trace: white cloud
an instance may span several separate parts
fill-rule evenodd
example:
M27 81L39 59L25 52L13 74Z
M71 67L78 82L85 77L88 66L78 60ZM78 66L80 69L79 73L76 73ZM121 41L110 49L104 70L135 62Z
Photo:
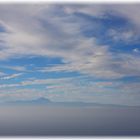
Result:
M136 17L138 16L131 16L135 11L139 11L139 6L134 5L130 6L111 5L85 5L81 6L65 5L45 5L4 5L0 6L0 22L3 27L8 31L6 32L1 32L0 35L3 42L3 48L0 52L0 59L3 60L15 57L21 57L27 55L31 56L36 55L48 57L60 57L65 64L63 65L45 68L46 71L76 71L85 74L91 75L96 77L109 78L119 78L124 76L139 75L140 71L138 67L140 65L139 61L140 57L135 58L134 54L130 54L126 55L124 54L110 53L110 46L104 45L99 45L96 38L87 38L81 33L81 29L88 25L86 20L78 19L75 13L78 12L96 16L99 18L106 18L104 12L112 10L116 11L125 17L138 26L140 21ZM129 40L132 36L132 32L128 33L123 33L123 40ZM130 66L133 65L133 68Z
M14 84L10 84L0 85L0 100L4 101L9 100L29 100L41 97L49 98L53 101L77 101L90 102L94 102L110 104L134 105L139 105L140 93L139 95L140 90L139 88L140 84L135 82L133 84L129 83L124 83L120 81L94 81L89 79L89 77L81 76L77 77L48 79L45 79L27 80L26 81ZM26 86L30 85L36 85L37 88L29 88ZM41 89L37 86L40 85L44 85L46 88Z
M20 76L24 74L22 73L15 73L17 74L8 75L10 76L1 77L0 79L3 80L7 80L19 77Z
M139 53L140 53L140 50L137 48L136 48L132 50L134 51L132 52Z
M24 71L22 72L28 71L25 66L11 66L5 65L1 65L0 67L6 69L8 69L18 71Z
M107 18L104 14L108 11L116 12L119 15L128 19L129 22L133 23L135 28L139 29L140 25L139 14L140 10L139 5L90 5L46 5L36 5L0 5L0 24L7 32L0 32L1 43L0 60L5 60L13 58L19 58L23 56L33 56L56 57L60 57L65 64L54 65L44 68L38 69L38 71L45 72L63 72L61 71L70 72L77 72L93 77L107 79L114 79L129 76L140 76L140 56L134 54L122 53L123 52L115 53L110 51L111 46L98 44L98 38L93 37L89 38L84 36L81 30L89 25L87 19L79 18L75 13L83 13L100 19ZM127 83L111 81L100 82L87 80L88 78L74 77L76 78L41 79L32 79L13 84L4 83L0 85L0 99L6 100L27 99L31 99L43 96L56 101L71 101L75 100L82 101L123 104L139 104L140 94L140 83ZM110 33L114 39L132 42L138 37L134 35L140 31L131 30L122 32L114 29ZM1 80L8 80L22 75L24 73L19 73L2 77ZM7 68L23 72L27 71L26 67L18 66L14 67L8 66ZM46 89L39 89L38 85L42 85L46 87ZM36 86L38 88L30 89L26 86ZM96 30L97 26L95 22L92 26ZM132 51L135 52L140 52L137 48Z
M114 40L112 41L119 42L117 41L122 41L126 44L134 43L135 41L135 43L139 42L139 39L137 35L135 34L137 34L135 30L134 29L128 30L124 31L126 30L122 31L122 28L121 30L111 29L108 31L108 36L112 38Z
M82 13L87 14L92 16L96 16L100 18L106 18L105 12L110 12L108 13L115 14L113 13L120 15L120 16L125 18L129 20L129 22L133 23L134 24L139 28L140 28L140 21L138 12L139 14L140 10L140 7L139 9L140 5L138 4L127 4L123 3L125 4L96 4L90 5L84 6L86 5L72 6L68 5L66 6L64 5L66 12L71 13L79 12Z

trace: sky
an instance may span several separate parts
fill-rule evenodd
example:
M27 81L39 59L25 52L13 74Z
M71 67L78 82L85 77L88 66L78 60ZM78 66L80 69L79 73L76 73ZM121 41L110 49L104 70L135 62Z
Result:
M45 3L41 4L1 4L0 7L0 102L3 102L19 100L33 100L42 97L58 102L61 101L92 102L106 104L131 105L131 106L140 105L140 24L140 17L139 19L140 8L140 4L67 4L50 4Z

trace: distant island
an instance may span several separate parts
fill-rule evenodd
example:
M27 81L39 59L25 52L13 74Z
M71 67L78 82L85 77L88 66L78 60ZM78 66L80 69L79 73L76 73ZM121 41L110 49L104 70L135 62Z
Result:
M132 106L125 105L109 104L94 103L90 102L81 102L75 101L67 102L69 101L63 102L54 102L46 98L42 97L32 100L24 100L8 101L0 104L1 105L42 105L53 106L57 106L72 107L70 106L77 107L75 106L80 107L134 107Z

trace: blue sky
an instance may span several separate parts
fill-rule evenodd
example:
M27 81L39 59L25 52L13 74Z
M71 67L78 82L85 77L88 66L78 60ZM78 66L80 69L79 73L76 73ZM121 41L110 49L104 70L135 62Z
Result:
M1 5L0 6L0 102L19 100L32 100L40 97L44 97L54 101L76 101L91 102L130 105L140 105L140 31L139 33L140 24L139 13L140 5L130 4L132 5L123 4L119 5L92 4L88 5L84 4L25 4L9 4Z

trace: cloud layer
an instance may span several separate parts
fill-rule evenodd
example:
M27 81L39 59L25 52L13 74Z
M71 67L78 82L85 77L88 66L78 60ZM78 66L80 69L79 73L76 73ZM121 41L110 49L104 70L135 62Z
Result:
M118 5L116 6L112 5L109 7L106 5L96 5L92 6L86 5L82 6L62 5L44 5L3 5L0 8L0 21L2 28L6 31L0 33L1 39L1 46L3 46L0 53L0 60L18 57L27 56L37 55L47 57L61 57L65 64L60 66L54 67L50 70L56 71L60 70L77 71L81 73L91 74L90 75L108 78L115 78L130 75L139 75L140 71L139 67L136 67L140 65L140 56L135 57L135 54L114 53L109 50L113 46L108 45L98 45L98 38L94 37L87 38L82 32L83 28L91 24L90 19L86 20L86 16L95 17L99 16L99 19L110 18L104 13L110 12L114 7L114 12L119 12L123 16L128 19L130 23L136 24L136 28L139 28L139 22L136 17L131 16L134 11L138 10L139 7L135 5L129 6ZM120 38L126 41L132 38L133 33L127 32L121 34L115 33L118 32L114 29L111 34L115 39ZM78 13L85 14L85 18L79 15L78 17ZM97 23L93 21L93 25L97 26ZM130 15L128 9L132 9Z
M76 72L83 75L97 79L107 80L104 82L87 82L86 86L75 87L74 81L73 79L71 85L69 80L65 83L62 79L62 83L60 86L58 80L54 79L52 83L48 83L49 80L45 80L37 79L31 82L28 77L25 81L21 81L17 83L2 83L0 88L2 88L1 93L7 87L12 88L35 85L53 84L47 87L48 93L58 93L62 91L64 100L67 96L67 99L72 98L78 99L82 98L90 100L89 94L93 92L96 93L103 92L114 93L118 92L120 98L120 93L124 93L125 88L125 94L135 91L136 95L140 91L139 87L139 83L129 83L125 84L121 81L116 84L113 80L118 80L131 77L140 77L140 60L139 41L140 35L139 30L140 26L140 22L138 13L140 12L140 6L135 4L131 5L106 5L100 4L88 5L80 5L76 4L70 5L33 4L27 5L26 4L20 5L8 4L10 5L0 5L0 61L7 61L13 59L21 59L35 57L41 57L45 59L59 58L61 60L61 64L52 64L51 66L37 67L34 72L43 73L72 73ZM35 70L28 71L26 67L19 65L14 67L8 66L3 67L20 72L4 76L2 71L0 74L1 76L1 80L8 80L18 78L25 73L31 73ZM69 90L74 94L71 98L66 94ZM107 93L99 97L102 98L107 98ZM116 95L112 94L110 97L114 98ZM123 96L121 103L126 99ZM84 95L83 92L87 92L87 95ZM10 89L11 92L15 90L14 89ZM57 81L57 85L53 82ZM132 86L132 90L128 88ZM54 95L59 97L59 94ZM109 101L114 101L112 98ZM102 89L103 86L107 87ZM117 89L119 85L119 91ZM42 93L45 93L43 89ZM5 94L0 96L6 96ZM109 91L108 87L109 84Z

